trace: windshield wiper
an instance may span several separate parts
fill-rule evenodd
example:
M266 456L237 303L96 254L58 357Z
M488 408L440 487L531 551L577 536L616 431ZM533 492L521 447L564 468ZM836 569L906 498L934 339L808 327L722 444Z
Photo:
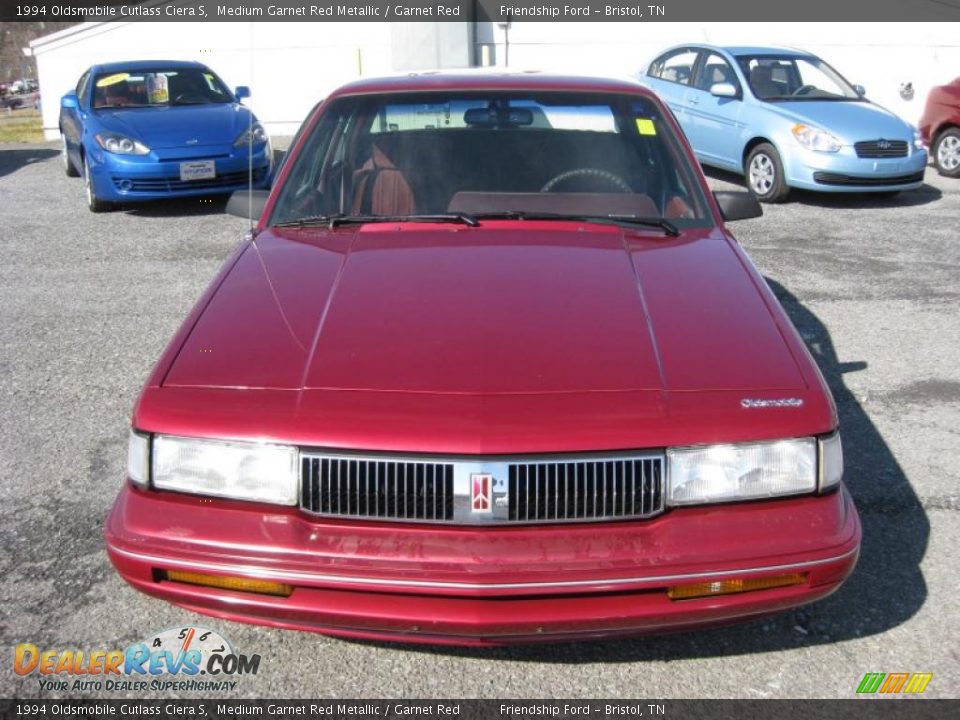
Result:
M506 211L502 212L480 213L475 216L478 220L487 219L542 220L554 220L575 221L605 224L659 228L667 235L675 237L679 235L679 230L676 225L665 218L659 217L649 217L621 214L599 215L553 213L546 212Z
M455 213L408 215L354 215L342 213L323 215L308 216L295 220L276 223L273 227L301 227L327 225L331 229L340 226L360 224L408 222L456 223L474 227L479 225L478 220L472 215L466 213L454 212Z

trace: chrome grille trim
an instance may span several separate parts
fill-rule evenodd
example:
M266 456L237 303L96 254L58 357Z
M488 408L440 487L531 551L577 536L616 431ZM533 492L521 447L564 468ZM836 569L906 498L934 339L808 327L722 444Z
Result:
M635 520L652 517L664 511L665 456L662 452L604 453L581 455L459 457L392 456L373 454L331 454L318 451L301 451L301 510L324 517L405 522L474 525L508 525ZM489 475L488 508L480 513L472 506L473 479Z
M907 141L901 140L892 140L878 139L880 140L862 141L854 143L855 152L859 158L878 158L907 157L909 153L909 145Z
M662 456L647 455L631 457L571 458L515 462L509 463L509 521L529 523L558 522L584 522L651 517L663 511L664 504Z

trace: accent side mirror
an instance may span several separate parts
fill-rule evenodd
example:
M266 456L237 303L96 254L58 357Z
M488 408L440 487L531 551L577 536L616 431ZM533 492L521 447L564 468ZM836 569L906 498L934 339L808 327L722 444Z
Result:
M225 208L227 213L241 218L257 221L263 213L270 191L261 189L247 190L235 190L230 196Z
M61 99L61 107L65 109L79 109L79 101L77 95L73 92L64 95Z
M854 89L856 93L859 97L864 97L866 94L866 89L861 85L853 85Z
M237 86L235 90L235 96L237 100L242 100L251 96L251 92L249 86Z
M720 208L724 221L734 221L761 217L763 213L760 203L751 193L742 191L714 191L714 196Z
M710 89L711 95L723 98L736 98L738 94L737 90L733 84L723 82L725 83L717 83L712 85Z

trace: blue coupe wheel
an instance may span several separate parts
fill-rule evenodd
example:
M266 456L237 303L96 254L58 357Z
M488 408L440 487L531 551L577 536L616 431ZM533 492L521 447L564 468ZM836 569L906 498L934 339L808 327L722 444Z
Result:
M65 174L69 177L79 177L80 174L74 165L69 155L66 139L63 133L61 133L61 140L62 146L61 155L61 159Z

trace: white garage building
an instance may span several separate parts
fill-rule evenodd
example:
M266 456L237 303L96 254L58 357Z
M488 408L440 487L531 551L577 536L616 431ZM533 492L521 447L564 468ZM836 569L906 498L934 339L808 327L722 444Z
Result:
M960 76L960 35L956 23L617 23L514 22L508 34L494 23L276 22L88 22L33 41L27 51L36 57L43 102L43 126L48 139L58 137L58 97L73 87L83 70L94 63L135 59L192 59L211 65L231 86L250 85L254 91L249 103L273 135L292 134L310 108L331 89L353 78L432 68L461 68L482 65L503 65L508 56L510 68L546 70L595 75L629 75L641 69L662 47L683 42L801 47L821 56L853 82L866 86L868 97L916 123L929 88ZM910 84L914 93L901 92Z

